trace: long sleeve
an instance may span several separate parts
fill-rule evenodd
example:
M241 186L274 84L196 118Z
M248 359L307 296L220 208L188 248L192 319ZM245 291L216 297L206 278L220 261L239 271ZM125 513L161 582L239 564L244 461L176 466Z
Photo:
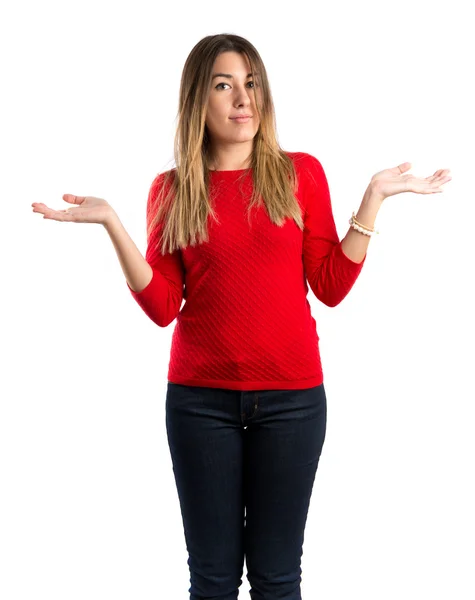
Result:
M321 163L314 156L307 154L306 161L302 163L304 198L305 206L303 252L304 269L309 284L314 294L321 302L330 307L338 305L350 291L359 275L366 258L366 254L361 263L356 263L344 254L341 245L336 228L333 215L329 188L326 176Z
M134 298L149 318L160 327L166 327L178 316L183 300L183 289L185 281L185 273L180 250L162 255L157 244L159 243L162 230L163 222L159 222L148 238L145 259L152 268L153 272L153 277L147 286L139 292L132 290L126 281L127 286ZM147 229L155 213L157 207L154 201L159 190L164 181L165 172L155 178L150 188L147 203L146 217Z

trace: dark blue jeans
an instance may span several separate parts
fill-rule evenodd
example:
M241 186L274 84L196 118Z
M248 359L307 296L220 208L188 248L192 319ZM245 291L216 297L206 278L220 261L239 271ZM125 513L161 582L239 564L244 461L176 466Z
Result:
M190 600L237 600L241 583L245 557L251 600L301 600L301 557L303 553L304 531L316 472L325 437L327 408L324 385L301 390L276 390L238 391L218 388L186 386L168 382L166 402L166 428L183 522L190 572Z

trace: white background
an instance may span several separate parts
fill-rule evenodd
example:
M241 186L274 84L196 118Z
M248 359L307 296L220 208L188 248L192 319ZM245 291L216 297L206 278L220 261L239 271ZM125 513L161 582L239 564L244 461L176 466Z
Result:
M310 504L302 561L303 599L356 600L474 599L474 405L473 374L474 156L473 27L463 2L309 2L275 3L171 2L95 2L18 2L0 10L2 64L1 123L1 342L2 362L0 420L0 597L4 600L117 600L188 599L188 558L165 427L165 397L172 324L163 330L146 317L129 292L113 246L102 225L57 222L32 212L31 202L42 202L55 209L65 209L64 192L106 198L144 255L146 242L145 209L148 190L156 174L172 167L180 75L191 48L206 35L226 32L244 36L256 46L268 70L276 111L279 141L284 150L309 152L320 160L328 177L338 233L343 238L373 173L409 160L412 173L425 178L441 168L451 168L452 178L441 195L402 194L386 199L375 223L380 234L371 239L366 263L351 293L336 308L327 308L308 292L319 333L328 405L327 434ZM245 566L239 598L250 597Z

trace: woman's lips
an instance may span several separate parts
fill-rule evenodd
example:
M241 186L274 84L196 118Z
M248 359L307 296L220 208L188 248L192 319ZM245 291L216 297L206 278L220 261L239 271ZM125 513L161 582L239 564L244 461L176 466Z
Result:
M238 123L245 123L249 121L251 117L237 117L239 118L234 118L230 119Z

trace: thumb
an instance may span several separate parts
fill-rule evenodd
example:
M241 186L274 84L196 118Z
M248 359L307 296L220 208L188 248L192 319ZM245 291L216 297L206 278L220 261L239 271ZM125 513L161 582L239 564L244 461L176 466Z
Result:
M412 166L413 165L409 162L405 162L400 164L399 164L397 168L399 169L401 173L408 171Z
M62 198L67 202L74 204L80 205L85 199L85 197L78 196L71 194L66 194L68 193L64 194L63 194Z

